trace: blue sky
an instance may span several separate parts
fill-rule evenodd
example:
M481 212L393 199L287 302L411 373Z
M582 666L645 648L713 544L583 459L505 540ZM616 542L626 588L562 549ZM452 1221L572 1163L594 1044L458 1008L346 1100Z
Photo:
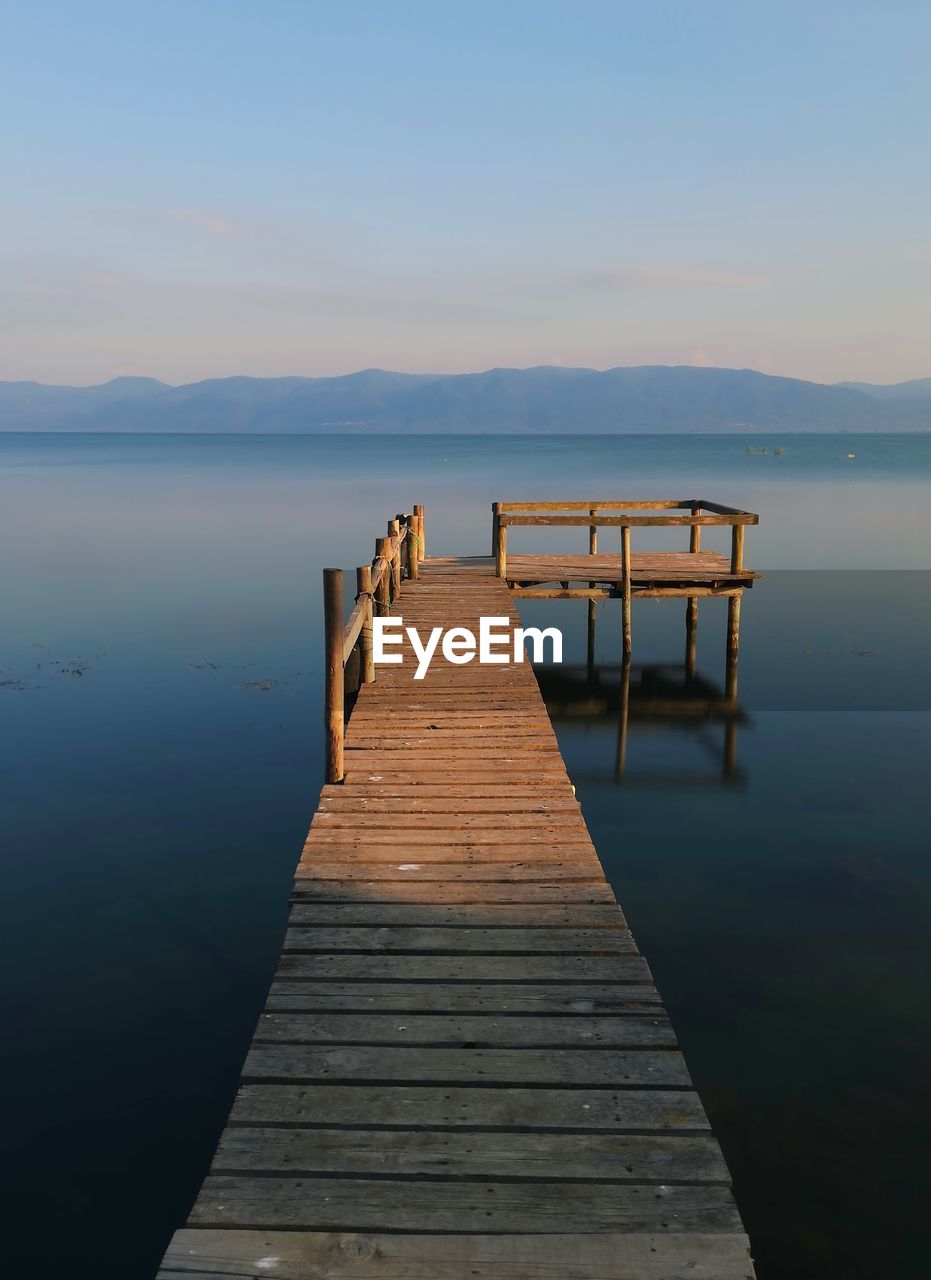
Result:
M931 5L914 3L483 3L320 4L311 1L21 4L0 5L0 156L5 192L0 209L0 377L86 383L141 372L176 382L232 374L333 374L367 366L453 372L496 365L686 363L744 366L819 380L892 380L931 375L931 175L929 162Z

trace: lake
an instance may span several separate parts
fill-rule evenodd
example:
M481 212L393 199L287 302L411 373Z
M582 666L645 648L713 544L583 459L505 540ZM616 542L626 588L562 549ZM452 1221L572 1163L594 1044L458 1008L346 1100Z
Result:
M931 752L931 436L331 437L40 436L0 434L0 704L3 710L3 1090L4 1201L17 1230L6 1251L35 1275L148 1280L205 1174L279 950L292 875L322 775L321 567L365 561L388 516L425 503L428 552L487 553L492 500L702 496L760 512L761 525L748 531L745 563L766 576L743 600L739 718L728 744L722 723L631 713L621 776L617 772L618 720L613 711L620 619L614 602L597 607L597 652L606 713L563 715L563 692L550 692L559 740L605 869L654 972L731 1170L762 1280L919 1274L926 1263L923 1218L931 1112L929 788ZM636 690L674 686L684 654L684 604L658 600L633 605ZM711 600L701 603L697 669L710 699L723 683L724 604ZM567 664L586 662L586 604L527 602L525 619L564 627ZM511 549L587 548L587 531L512 530ZM670 545L671 532L634 531L634 547Z

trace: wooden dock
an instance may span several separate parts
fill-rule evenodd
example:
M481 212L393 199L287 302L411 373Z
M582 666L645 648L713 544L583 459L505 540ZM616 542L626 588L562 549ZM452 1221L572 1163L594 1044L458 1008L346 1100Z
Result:
M324 785L294 881L293 905L280 961L242 1073L241 1086L208 1176L184 1228L176 1232L163 1262L160 1280L248 1277L425 1280L747 1280L754 1272L725 1165L646 964L603 875L529 662L497 666L435 662L424 680L414 682L412 666L382 667L367 681L366 633L384 581L400 589L402 556L408 578L392 609L420 628L479 625L480 615L517 616L511 592L490 558L421 558L422 514L382 548L344 637L361 650L361 688L345 734L342 782Z

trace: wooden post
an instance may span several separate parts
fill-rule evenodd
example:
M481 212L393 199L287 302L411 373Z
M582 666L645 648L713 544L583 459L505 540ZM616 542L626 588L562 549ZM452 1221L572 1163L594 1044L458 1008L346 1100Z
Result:
M731 574L737 574L742 570L745 526L736 523L732 528L732 546L730 570Z
M686 644L685 671L687 679L694 677L696 666L698 607L698 597L690 596L687 601L686 616Z
M593 524L589 528L589 554L594 556L597 552L597 526ZM589 513L591 517L595 517L597 513L595 508L591 508Z
M596 613L596 603L594 599L588 599L588 606L587 656L587 669L590 676L594 671L595 667Z
M736 700L737 682L737 670L739 646L739 631L741 598L742 592L728 597L727 626L726 671L726 695L729 700Z
M631 529L629 525L622 525L621 531L622 604L622 625L623 655L625 659L629 659L632 651L631 614Z
M689 549L691 553L696 554L700 551L701 529L701 525L692 525L690 528L690 545ZM701 513L701 506L697 503L693 503L691 510L692 516L699 516Z
M503 523L499 515L496 527L496 545L495 550L496 564L495 573L497 578L505 578L507 563L507 525Z
M326 568L324 572L325 668L325 740L326 783L342 782L344 771L344 716L343 617L342 572L335 568Z
M362 565L357 570L357 599L365 597L367 601L364 620L359 636L360 670L360 679L362 683L371 683L375 678L372 626L373 613L372 572L370 565Z
M497 556L497 551L499 535L500 507L499 501L492 504L492 537L491 554Z
M399 523L397 519L388 521L387 531L390 542L390 555L391 601L395 600L401 592L400 567Z
M411 516L400 512L396 518L400 530L406 528L406 535L400 547L402 578L405 573L408 578L410 577L411 520Z
M390 611L390 566L381 577L377 586L375 595L377 616L386 616ZM388 560L390 553L390 540L386 537L375 540L375 551L376 561L381 558Z
M408 561L408 569L410 580L417 580L419 576L419 570L423 516L415 513L411 517L411 521L409 526L408 539L409 554Z
M424 525L424 506L421 504L415 504L413 508L413 515L419 519L419 532L418 561L421 562L426 559Z

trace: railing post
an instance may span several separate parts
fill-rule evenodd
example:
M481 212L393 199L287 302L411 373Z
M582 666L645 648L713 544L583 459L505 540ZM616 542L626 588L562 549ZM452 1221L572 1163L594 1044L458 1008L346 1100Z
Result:
M362 565L357 570L357 599L364 597L367 600L364 619L359 635L360 679L362 683L371 683L375 678L372 625L373 614L372 573L370 565Z
M409 551L408 568L410 579L416 581L419 577L419 571L423 517L417 514L417 508L411 517L407 539Z
M413 508L413 514L418 520L418 528L419 538L417 551L418 563L426 559L424 525L424 506L421 504L415 504Z
M402 581L406 571L409 577L409 517L404 513L398 513L394 521L398 525L400 570ZM408 530L407 534L401 542L400 540L400 534L406 527Z
M696 554L700 551L701 525L692 525L690 528L690 553ZM691 513L693 517L701 515L701 507L699 503L693 501L691 509Z
M499 528L499 513L500 503L495 501L492 505L492 531L491 552L492 556L496 556L497 552Z
M496 564L495 573L498 578L506 578L507 556L507 526L505 522L506 518L499 513L497 519L495 531L495 554Z
M398 519L388 521L387 531L390 542L391 594L392 601L399 596L401 589L401 564L399 532L400 528Z
M742 569L745 526L741 524L735 524L732 528L732 545L730 570L731 574L738 574Z
M376 590L375 598L377 603L377 612L379 616L386 616L390 611L390 539L386 537L375 540L375 553L376 561L383 559L387 562L385 571L380 578Z
M593 524L589 528L589 554L594 556L597 552L597 526ZM597 512L595 508L591 508L589 513L592 518L596 517Z
M325 663L325 729L326 783L342 782L344 771L344 696L342 572L334 567L323 570L324 580Z
M622 605L622 625L623 657L629 660L632 650L631 603L631 529L629 525L622 525L621 530Z

